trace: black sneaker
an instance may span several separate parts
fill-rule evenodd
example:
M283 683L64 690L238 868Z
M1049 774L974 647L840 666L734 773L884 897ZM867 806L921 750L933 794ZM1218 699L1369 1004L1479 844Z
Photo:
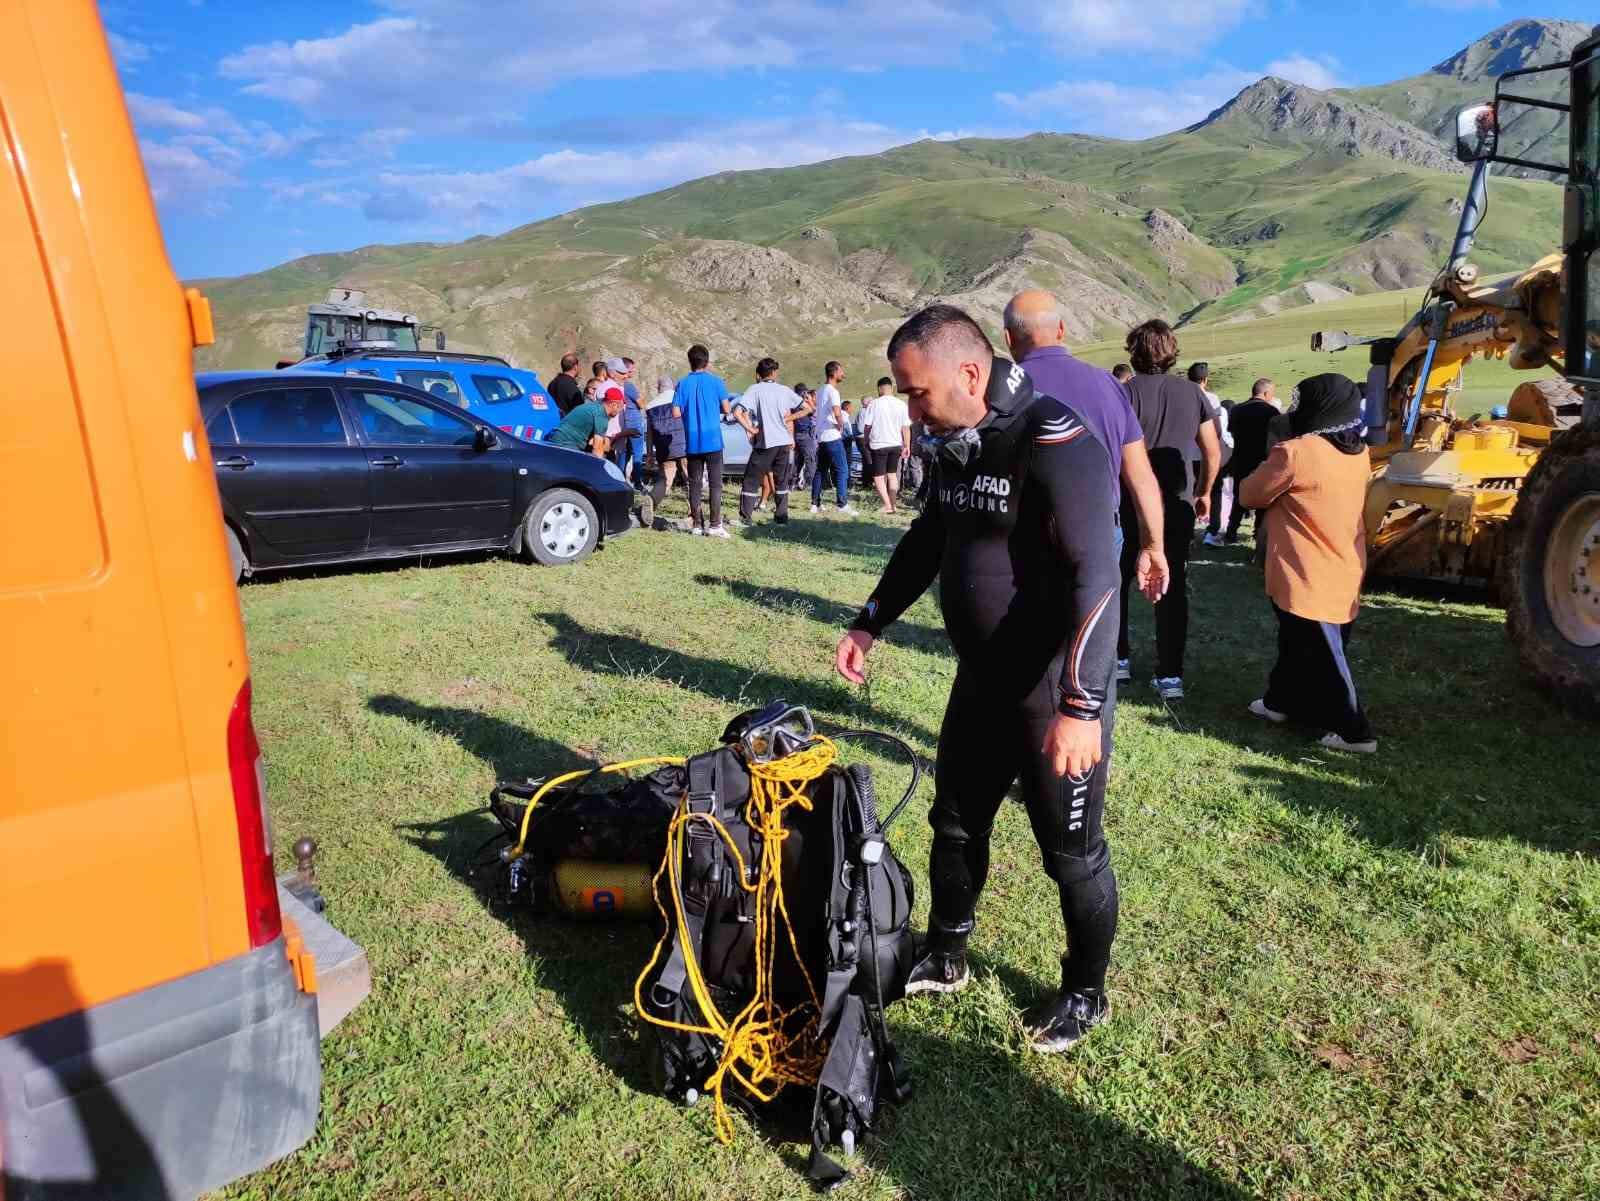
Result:
M928 950L916 961L908 977L904 990L906 997L924 992L950 994L964 989L970 981L965 952L944 952Z
M1023 1018L1031 1050L1043 1053L1061 1053L1069 1050L1084 1038L1091 1030L1109 1017L1110 1009L1106 995L1102 992L1063 991L1056 997L1029 1010Z

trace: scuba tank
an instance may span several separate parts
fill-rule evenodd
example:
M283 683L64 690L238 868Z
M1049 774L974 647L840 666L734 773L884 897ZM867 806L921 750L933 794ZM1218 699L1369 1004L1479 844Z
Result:
M567 859L554 863L549 897L554 906L570 916L603 918L612 917L637 918L649 916L654 910L652 887L653 866L637 863L597 862L573 859Z

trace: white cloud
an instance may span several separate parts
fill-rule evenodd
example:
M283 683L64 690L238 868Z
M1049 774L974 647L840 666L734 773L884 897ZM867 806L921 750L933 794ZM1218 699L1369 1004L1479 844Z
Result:
M141 129L204 130L207 125L206 119L199 114L181 108L167 100L130 91L125 95L131 117Z
M151 48L146 44L124 36L109 30L107 36L110 47L118 66L125 71L132 71L136 64L148 61L151 55Z
M388 0L394 15L355 25L333 36L253 45L221 60L219 72L251 94L280 100L308 110L321 110L339 96L360 96L363 107L430 131L515 126L516 116L490 110L485 97L522 95L588 78L615 78L657 71L765 71L768 79L744 84L751 98L778 85L776 73L792 68L840 71L896 65L926 66L957 60L965 51L993 40L996 26L988 17L956 0L660 0L643 6L636 0L593 0L583 5L507 5L489 0ZM593 41L595 30L605 30L603 43ZM439 85L419 87L419 75Z
M1221 63L1205 74L1182 79L1161 88L1105 79L1067 80L1022 94L997 92L994 100L1036 126L1064 117L1072 131L1142 139L1194 125L1266 74L1321 90L1349 86L1340 73L1339 61L1329 56L1314 57L1297 51L1271 62L1259 71L1245 71Z
M994 97L1001 105L1026 117L1028 124L1041 125L1051 117L1066 116L1073 130L1119 137L1141 138L1166 133L1199 122L1243 88L1256 81L1258 75L1221 66L1205 75L1160 88L1126 84L1110 80L1085 80L1065 81L1021 95L1003 92Z
M215 105L197 110L183 108L167 99L129 91L126 98L131 118L140 131L167 130L190 132L205 132L225 136L237 136L243 133L242 125L226 110Z
M1017 25L1043 36L1059 55L1074 57L1114 50L1141 50L1181 58L1204 50L1246 19L1261 12L1260 0L1061 0L1057 3L1042 3L1037 0L1010 0L1008 6Z
M1326 90L1351 86L1341 75L1338 61L1330 56L1311 57L1299 51L1285 57L1273 60L1266 65L1264 73L1319 90Z
M153 197L159 203L212 216L227 210L227 203L222 193L239 185L241 181L235 174L198 152L194 146L141 140L140 146Z
M849 155L874 153L921 138L944 140L975 135L965 130L907 132L876 123L811 116L789 120L748 121L713 129L695 137L670 139L631 149L587 151L567 147L492 171L462 172L392 170L335 180L283 183L274 189L274 197L288 203L312 202L348 207L357 204L368 219L453 238L499 229L555 208L574 207L624 197L723 172L794 165Z
M336 37L258 44L221 60L219 69L224 77L251 81L242 89L249 94L282 100L305 108L326 100L342 81L381 69L378 73L390 78L411 73L394 70L394 61L421 62L426 35L417 19L387 18L354 26ZM436 94L433 89L421 89L429 98Z

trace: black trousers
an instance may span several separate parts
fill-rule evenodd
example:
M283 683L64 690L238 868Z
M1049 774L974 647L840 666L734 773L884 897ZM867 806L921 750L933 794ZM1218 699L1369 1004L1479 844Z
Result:
M752 449L741 484L740 515L742 521L749 522L761 497L763 476L773 473L777 521L787 521L790 490L792 447L785 445L768 449Z
M801 489L808 487L817 469L818 457L818 444L815 438L796 436L794 462L791 487Z
M932 893L930 947L963 947L988 873L992 825L1007 791L1020 778L1023 799L1047 875L1056 883L1067 936L1064 977L1067 988L1103 988L1117 923L1119 893L1102 824L1114 718L1114 681L1102 717L1103 760L1083 779L1057 777L1041 750L1047 726L1055 715L1055 674L1050 674L1021 702L996 702L996 689L987 686L980 673L960 665L940 731L936 772L936 795L930 814L933 836L930 869Z
M1193 536L1194 510L1189 503L1172 496L1163 496L1164 521L1163 546L1169 564L1170 580L1167 592L1154 606L1156 627L1157 655L1156 677L1166 678L1183 676L1188 624L1187 566ZM1131 659L1128 610L1130 595L1136 591L1134 580L1141 538L1137 509L1125 493L1121 516L1125 537L1121 554L1120 622L1117 652L1119 659Z
M688 486L691 524L696 527L703 528L708 524L714 527L720 527L722 523L722 488L723 454L720 450L712 453L687 456ZM710 477L710 522L703 522L701 504L702 500L703 478L708 472Z
M1248 512L1252 517L1253 528L1256 532L1258 541L1261 535L1261 520L1262 512L1258 510L1248 510L1238 502L1239 481L1236 480L1234 502L1227 524L1226 537L1230 540L1236 539L1243 520Z
M1219 533L1221 529L1225 482L1230 478L1226 472L1219 471L1210 491L1210 514L1208 518L1207 532L1213 534ZM1235 500L1234 510L1237 511L1237 501ZM1235 495L1237 491L1237 485L1235 485Z
M1278 656L1270 674L1263 700L1267 707L1288 716L1290 720L1318 731L1336 733L1349 742L1367 741L1375 736L1359 700L1346 653L1354 622L1339 624L1315 621L1288 612L1272 605L1278 624Z

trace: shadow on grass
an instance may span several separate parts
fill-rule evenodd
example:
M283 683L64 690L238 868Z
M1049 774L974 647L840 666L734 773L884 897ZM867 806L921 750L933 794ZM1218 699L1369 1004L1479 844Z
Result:
M438 567L457 564L479 563L509 556L504 550L476 548L458 551L409 552L398 556L346 561L334 563L266 568L241 581L240 588L287 579L312 580L340 576L381 575L408 569Z
M498 780L543 776L594 766L594 761L563 744L530 732L512 723L474 709L423 704L397 695L385 694L370 697L366 705L373 713L400 717L420 726L444 733L456 739L465 750L492 766Z
M1234 769L1293 809L1329 811L1345 817L1356 834L1373 845L1414 852L1443 836L1484 840L1515 839L1534 849L1558 853L1593 853L1600 844L1596 837L1592 802L1582 790L1554 791L1531 797L1518 785L1514 770L1499 778L1488 778L1470 762L1437 764L1404 766L1411 779L1366 786L1360 778L1325 778L1263 763L1243 763ZM1304 754L1342 766L1343 756L1309 743Z
M518 936L537 971L539 983L555 993L566 1016L582 1036L595 1060L608 1068L629 1087L642 1092L655 1091L643 1055L639 1050L638 1024L632 1015L633 983L656 941L649 924L638 921L590 922L533 912L505 904L496 893L496 865L476 866L488 852L483 846L501 827L488 813L473 811L429 822L405 824L395 827L410 845L431 855L470 888L487 911ZM542 774L550 775L574 760L570 751L536 768Z
M881 713L843 683L824 683L757 668L753 670L721 660L700 657L661 647L631 636L590 630L563 613L546 612L533 615L556 630L550 645L574 666L587 671L627 678L665 679L731 706L730 714L780 698L806 707L816 714L845 713L873 728L914 735L928 743L937 741L928 729L895 715Z
M813 519L796 515L785 525L767 522L742 530L743 536L749 540L786 542L840 554L854 555L868 561L864 569L882 565L905 532L905 528L868 519Z
M917 1091L909 1105L886 1113L866 1160L915 1197L932 1201L1029 1195L1243 1201L1244 1195L1176 1150L1109 1118L1087 1111L1005 1049L902 1028L894 1036L910 1066ZM631 1004L633 983L657 938L646 922L583 922L507 906L495 894L495 865L477 867L498 824L481 810L395 828L410 845L432 856L470 888L481 904L519 937L544 986L553 992L595 1059L636 1092L656 1092ZM476 711L420 704L392 695L371 698L369 708L448 733L503 775L546 775L589 762L565 746ZM805 1089L789 1089L785 1100L753 1122L751 1129L797 1172L803 1171L809 1100ZM1048 988L999 963L992 965L1021 1006Z
M758 584L735 578L703 573L694 577L697 584L723 588L739 599L760 607L802 611L815 620L841 633L856 616L858 608L811 593L776 585ZM953 653L948 639L943 629L902 619L891 625L887 635L891 641L933 653Z
M969 1198L1059 1197L1087 1201L1243 1201L1250 1195L1169 1145L1139 1132L1119 1120L1086 1109L1026 1067L1017 1054L1004 1048L901 1028L894 1033L897 1045L910 1064L916 1092L910 1104L893 1112L868 1152L871 1162L919 1201L965 1201Z
M487 842L501 827L488 813L476 810L426 822L395 827L412 846L429 854L470 887L487 910L516 933L538 969L541 982L557 994L565 1011L584 1038L594 1056L635 1088L649 1090L651 1085L633 1048L637 1038L632 1019L620 1011L632 1001L632 983L654 942L646 925L637 922L581 923L505 905L495 895L495 864L479 867ZM564 744L541 736L505 720L470 709L422 704L396 695L378 695L367 701L372 712L403 718L425 728L447 734L494 769L497 779L543 778L595 765L593 759Z

